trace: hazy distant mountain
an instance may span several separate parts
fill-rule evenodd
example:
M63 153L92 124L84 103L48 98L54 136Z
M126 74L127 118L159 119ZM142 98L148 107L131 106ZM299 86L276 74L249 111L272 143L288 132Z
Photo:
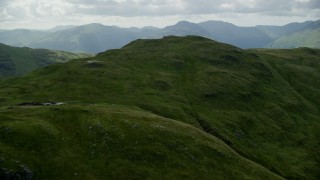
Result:
M316 48L320 48L320 21L315 21L317 22L308 22L305 27L301 28L297 31L292 33L288 33L287 35L284 35L277 39L268 46L266 47L275 48L290 48L305 47Z
M57 31L64 30L76 27L75 25L65 25L67 26L59 25L61 26L57 26L51 29L48 30L51 31Z
M115 26L106 26L98 23L79 26L58 26L49 30L45 31L25 30L21 29L15 30L0 31L0 42L15 46L26 46L34 48L43 48L76 52L81 52L98 53L110 49L119 48L136 39L157 38L170 35L182 36L189 35L197 35L210 38L218 41L231 44L243 48L260 48L269 47L278 48L307 47L320 48L318 41L319 37L319 21L309 21L302 23L293 23L282 26L268 26L240 27L230 23L218 21L209 21L198 23L193 23L186 21L181 21L176 24L162 28L149 27L139 28L134 27L130 28L122 28Z
M144 34L147 35L154 32L155 28L146 28L138 29L138 31L134 31L131 29L125 28L121 28L114 26L105 26L101 24L95 24L97 23L80 26L61 26L45 31L26 30L26 29L9 30L0 32L0 42L9 45L21 47L25 46L33 48L43 48L55 50L61 50L75 52L83 52L96 53L104 51L108 49L119 48L131 41L136 39Z
M38 41L42 38L43 38L50 35L50 32L45 31L41 31L22 29L17 29L13 30L9 30L1 32L0 33L0 43L2 43L14 46L21 46L19 47L26 46L30 46L30 43Z
M89 25L80 26L59 31L52 33L48 36L38 41L30 43L30 46L34 48L45 48L49 49L62 50L76 52L87 52L96 53L104 51L107 49L119 48L131 41L137 38L134 32L129 31L123 28L112 26L105 26L101 24L87 24Z
M264 47L264 46L272 41L272 39L265 33L256 28L252 27L241 27L234 25L230 23L218 21L207 21L205 22L199 23L199 27L200 26L206 30L211 34L211 39L215 39L222 42L227 43L243 48L255 48Z
M302 30L311 29L319 29L320 27L320 20L315 21L310 23L307 23L309 24L302 29Z
M185 21L181 21L174 25L166 27L158 32L157 34L152 36L154 38L158 38L169 35L183 36L188 35L197 35L210 38L222 42L227 43L243 48L252 48L263 47L267 44L271 42L272 40L267 34L253 27L239 27L229 23L218 21L208 21L197 24Z
M258 29L259 29L264 32L272 38L275 39L279 38L283 36L291 34L300 30L304 28L312 22L310 21L306 21L308 22L298 23L292 23L282 26L269 26L259 25L255 27Z
M295 33L287 36L282 37L273 42L269 47L272 48L293 48L302 47L319 48L320 46L320 29L316 29L318 30L307 30L300 32Z
M298 32L287 36L282 37L273 42L269 47L272 48L291 48L304 47L319 48L320 46L320 29L316 29L318 30L306 30L302 32Z
M186 21L181 21L176 24L171 26L168 26L160 30L155 34L152 36L155 37L160 38L164 36L173 35L180 36L193 35L197 35L205 37L210 37L210 33L197 24Z

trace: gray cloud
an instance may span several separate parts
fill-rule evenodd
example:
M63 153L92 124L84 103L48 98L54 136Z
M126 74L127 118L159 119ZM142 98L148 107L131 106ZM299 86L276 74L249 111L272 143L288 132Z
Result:
M241 13L260 13L272 15L273 12L283 12L283 14L294 14L295 10L305 11L306 16L310 10L319 10L320 0L311 0L307 1L299 0L258 0L217 0L213 1L203 0L141 0L95 0L91 1L83 0L74 0L69 2L74 5L76 12L85 14L87 13L91 14L108 15L132 16L155 15L166 15L189 14L201 14L224 13L228 12ZM301 15L300 13L295 15Z
M272 15L275 12L283 12L283 14L293 14L298 10L303 11L307 15L310 10L319 10L320 6L320 0L280 0L219 0L212 1L206 0L67 0L63 1L35 0L16 0L12 1L6 0L1 0L0 5L2 10L11 8L10 15L20 17L20 13L16 14L12 8L17 9L28 9L28 13L36 16L40 16L47 13L48 15L53 14L54 9L63 11L65 7L67 10L65 13L70 14L108 15L123 16L142 16L191 14L210 14L231 12L236 13L260 13ZM19 2L24 5L19 7ZM300 16L303 14L295 14ZM46 4L49 6L42 6ZM39 11L45 13L39 13Z
M311 0L308 2L301 5L305 5L305 7L312 9L320 9L320 1L318 0Z
M7 5L11 2L13 1L7 0L1 0L0 3L0 7L3 7Z
M304 18L313 17L313 19L320 18L320 0L53 0L0 0L0 22L19 21L32 21L32 18L51 20L49 19L62 20L75 18L82 19L88 19L96 17L110 17L114 16L127 18L144 17L177 16L184 17L192 15L196 16L211 15L222 16L226 14L234 14L236 17L244 14L255 14L261 16L268 16L299 17Z

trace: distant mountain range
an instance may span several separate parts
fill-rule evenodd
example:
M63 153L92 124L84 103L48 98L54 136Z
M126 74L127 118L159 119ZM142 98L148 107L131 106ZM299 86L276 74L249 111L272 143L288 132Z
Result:
M290 48L301 47L320 48L320 20L316 21L309 21L301 23L293 23L282 26L268 26L240 27L230 23L218 21L209 21L198 23L193 23L185 21L181 21L174 25L168 26L164 28L147 27L141 28L122 28L115 26L107 26L97 23L80 26L59 26L45 31L21 29L11 30L0 30L0 42L10 45L22 47L25 46L33 48L43 48L76 52L98 53L110 49L119 48L134 40L139 39L161 38L168 35L184 36L187 35L197 35L209 38L218 41L234 45L243 48Z

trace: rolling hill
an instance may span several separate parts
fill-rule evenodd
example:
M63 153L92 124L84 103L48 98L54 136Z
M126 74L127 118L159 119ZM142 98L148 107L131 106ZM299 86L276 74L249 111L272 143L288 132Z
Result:
M170 35L182 36L189 35L196 35L206 37L221 42L230 44L242 48L281 48L304 47L320 48L319 43L312 38L319 39L319 21L309 21L302 23L293 23L283 26L268 26L240 27L227 22L215 21L209 21L198 23L193 23L186 21L182 21L172 25L162 28L147 27L141 28L122 28L115 26L108 26L96 23L79 26L60 26L44 31L26 30L20 29L14 30L0 31L0 42L10 45L17 46L25 46L33 48L42 48L75 52L99 53L108 49L113 49L120 48L130 42L137 39L148 39L161 38Z
M65 62L72 59L82 58L91 56L88 54L78 54L60 51L56 51L44 49L34 49L23 47L25 48L20 48L16 47L8 46L4 44L0 44L0 78L4 77L19 76L25 74L34 70L38 68L44 67L51 64L61 62Z
M190 178L213 179L318 179L320 156L319 152L320 104L320 51L316 49L304 48L288 50L277 50L261 49L243 50L233 46L216 42L206 38L195 36L178 37L169 36L161 39L151 40L136 40L120 49L109 50L98 54L94 57L69 61L63 64L54 64L22 77L2 80L0 86L0 165L3 177L18 174L24 177L33 177L37 179L151 179L183 179Z

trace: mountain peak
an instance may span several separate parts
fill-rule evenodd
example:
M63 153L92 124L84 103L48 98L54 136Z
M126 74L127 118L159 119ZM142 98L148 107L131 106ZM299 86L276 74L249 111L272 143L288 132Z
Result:
M200 26L215 26L230 27L237 27L237 26L231 23L226 22L222 21L218 21L211 20L207 21L199 23Z
M89 24L83 25L80 27L104 27L105 25L98 23L91 23Z
M180 21L174 25L182 26L191 25L195 25L195 24L188 21Z
M71 25L59 25L54 27L50 29L48 30L50 31L57 31L64 30L76 27L77 26Z

